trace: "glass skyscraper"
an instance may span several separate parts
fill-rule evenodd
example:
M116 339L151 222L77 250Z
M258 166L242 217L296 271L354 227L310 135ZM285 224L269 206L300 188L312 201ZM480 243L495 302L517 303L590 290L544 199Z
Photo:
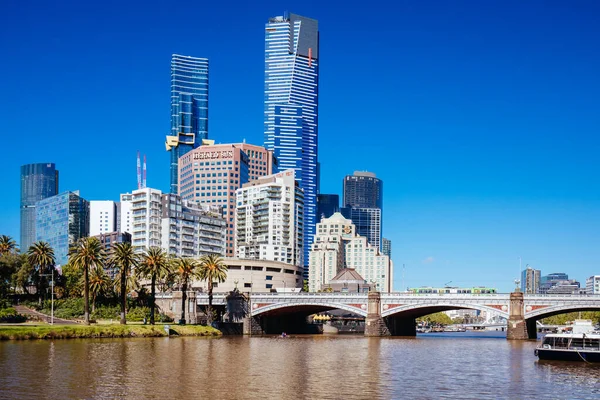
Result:
M343 185L343 206L340 211L346 218L351 219L356 226L357 233L361 236L367 237L369 243L382 249L382 225L383 183L374 173L357 171L352 175L348 175L344 178Z
M296 178L304 192L304 261L308 263L310 246L313 240L316 226L317 212L318 175L317 167L318 151L318 86L319 64L319 40L318 21L286 12L285 16L271 17L266 25L265 38L265 85L264 118L265 147L273 152L279 163L278 170L295 169Z
M46 241L54 250L56 265L65 265L68 260L68 252L70 247L74 245L76 241L89 235L89 202L81 197L78 191L72 192L67 191L63 193L47 198L38 202L36 208L36 241Z
M200 146L203 139L208 139L208 59L173 54L171 64L171 132L166 139L166 148L170 153L170 193L178 194L178 159L191 150Z
M323 218L328 218L332 216L335 212L339 212L339 196L336 194L318 194L317 199L317 223Z
M59 179L59 174L54 163L39 163L35 164L29 164L21 166L21 190L20 213L20 250L25 253L36 239L36 232L35 228L36 218L36 203L39 201L49 197L54 196L58 193Z

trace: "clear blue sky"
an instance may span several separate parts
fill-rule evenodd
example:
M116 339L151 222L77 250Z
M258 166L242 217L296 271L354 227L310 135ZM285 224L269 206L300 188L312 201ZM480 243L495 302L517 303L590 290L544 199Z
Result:
M135 151L148 154L148 186L168 190L168 157L163 143L170 126L170 58L173 53L210 58L210 93L209 136L219 142L263 143L264 22L286 10L318 19L321 33L319 136L322 193L340 193L343 176L357 170L371 170L384 180L384 235L392 240L396 290L402 286L402 267L405 263L405 286L486 285L509 291L518 272L518 258L545 273L564 272L580 280L600 272L600 3L593 1L371 1L367 2L301 1L230 2L226 1L54 2L4 0L0 9L0 133L2 138L0 216L0 233L19 238L19 165L35 162L55 162L60 170L60 190L79 190L87 200L110 199L136 188Z

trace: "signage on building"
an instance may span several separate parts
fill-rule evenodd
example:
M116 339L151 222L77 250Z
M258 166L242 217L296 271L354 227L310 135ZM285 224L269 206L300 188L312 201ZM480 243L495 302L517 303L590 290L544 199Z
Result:
M195 153L193 159L196 160L212 159L223 158L233 158L233 151L229 150L230 151L209 151L197 153Z

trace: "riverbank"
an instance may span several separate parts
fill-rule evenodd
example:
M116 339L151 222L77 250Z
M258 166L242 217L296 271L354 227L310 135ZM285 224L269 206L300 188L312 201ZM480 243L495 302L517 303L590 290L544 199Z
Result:
M167 325L170 327L168 335L165 329L165 325L122 325L118 324L104 325L93 325L89 326L81 325L30 325L25 324L13 326L5 325L0 326L0 340L17 340L50 339L93 338L120 338L143 337L186 336L194 336L215 337L223 335L219 330L208 326L190 325Z

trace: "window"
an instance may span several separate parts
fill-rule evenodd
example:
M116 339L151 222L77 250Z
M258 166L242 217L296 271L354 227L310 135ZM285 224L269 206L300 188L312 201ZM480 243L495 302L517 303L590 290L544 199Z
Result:
M272 279L273 281L273 276L269 275L266 275L265 280L271 281Z

